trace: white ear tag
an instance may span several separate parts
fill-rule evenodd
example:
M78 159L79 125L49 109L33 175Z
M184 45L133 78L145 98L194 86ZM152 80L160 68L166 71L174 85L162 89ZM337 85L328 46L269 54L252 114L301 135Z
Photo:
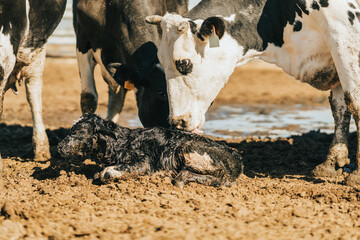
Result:
M214 48L219 47L219 37L216 35L214 26L213 25L213 29L209 39L209 44L210 48Z

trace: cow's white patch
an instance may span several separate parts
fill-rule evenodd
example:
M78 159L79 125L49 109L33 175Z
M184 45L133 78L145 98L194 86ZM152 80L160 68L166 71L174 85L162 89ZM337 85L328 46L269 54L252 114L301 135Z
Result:
M233 14L228 17L223 17L225 21L226 20L228 22L234 22L235 20L236 14Z
M7 80L9 77L11 73L16 61L16 57L13 52L13 47L10 40L10 35L8 34L3 34L3 26L0 30L0 65L3 69L4 70L4 74L3 79L0 79L1 80ZM2 92L5 88L7 81L0 81L0 97L3 92Z

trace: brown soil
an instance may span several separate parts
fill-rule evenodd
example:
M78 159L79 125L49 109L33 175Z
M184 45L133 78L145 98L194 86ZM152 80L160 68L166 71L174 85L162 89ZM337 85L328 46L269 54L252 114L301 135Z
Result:
M43 100L44 110L44 119L51 144L53 158L45 163L32 162L31 158L24 157L31 146L31 118L23 87L17 97L10 92L6 93L4 114L0 128L0 150L2 154L4 168L0 184L0 239L183 239L360 239L360 187L350 187L343 185L343 176L336 179L313 179L308 172L325 159L331 136L314 131L306 134L285 139L274 139L250 137L239 140L227 140L229 145L240 150L245 158L245 173L234 186L217 188L193 184L179 188L172 185L170 180L161 174L150 176L139 176L104 185L96 185L92 180L92 176L100 168L89 160L84 163L61 160L56 153L56 145L71 125L81 115L79 106L80 86L75 59L64 59L48 58L46 63ZM277 68L261 62L253 62L237 70L219 96L215 104L250 104L259 103L287 105L301 103L307 105L327 105L328 92L320 92L289 78ZM98 81L99 103L98 114L105 116L107 101L107 89L103 81ZM126 102L124 115L136 112L134 97L131 93ZM350 135L350 158L355 159L355 134Z

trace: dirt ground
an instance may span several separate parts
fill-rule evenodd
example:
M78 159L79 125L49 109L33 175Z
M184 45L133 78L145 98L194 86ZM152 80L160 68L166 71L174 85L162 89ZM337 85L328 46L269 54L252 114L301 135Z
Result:
M332 136L315 131L303 135L276 139L251 137L226 140L229 145L241 151L245 159L245 173L234 186L216 188L193 184L180 188L172 185L170 179L160 174L152 176L140 176L103 185L96 185L91 178L100 168L88 159L83 163L61 160L56 153L56 145L66 134L70 126L80 115L80 85L75 58L48 58L44 76L43 115L51 145L52 159L44 163L35 162L26 156L31 146L31 117L23 86L18 97L10 91L6 94L3 118L0 124L0 149L3 159L3 174L0 178L0 239L360 239L360 187L348 187L343 184L343 176L336 179L313 179L309 173L318 164L324 161ZM237 69L214 104L272 104L289 105L301 103L307 106L319 105L328 106L328 92L320 92L292 79L273 66L259 62L254 62ZM107 101L107 89L103 81L98 81L99 105L97 113L105 117ZM123 115L136 113L134 94L129 93ZM355 159L355 133L350 135L350 158Z

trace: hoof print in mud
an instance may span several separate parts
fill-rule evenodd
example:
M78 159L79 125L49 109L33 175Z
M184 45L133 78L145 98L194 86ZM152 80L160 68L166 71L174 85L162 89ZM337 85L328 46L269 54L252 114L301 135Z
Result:
M113 179L121 178L125 174L149 174L160 171L164 171L180 185L194 182L211 186L230 186L243 172L243 165L242 156L235 150L225 145L201 136L180 130L160 128L161 127L130 129L119 126L109 120L105 120L93 114L84 114L72 127L69 134L58 144L58 151L63 158L84 158L90 154L94 160L101 164L106 166L102 172L96 174L94 178L103 182Z

